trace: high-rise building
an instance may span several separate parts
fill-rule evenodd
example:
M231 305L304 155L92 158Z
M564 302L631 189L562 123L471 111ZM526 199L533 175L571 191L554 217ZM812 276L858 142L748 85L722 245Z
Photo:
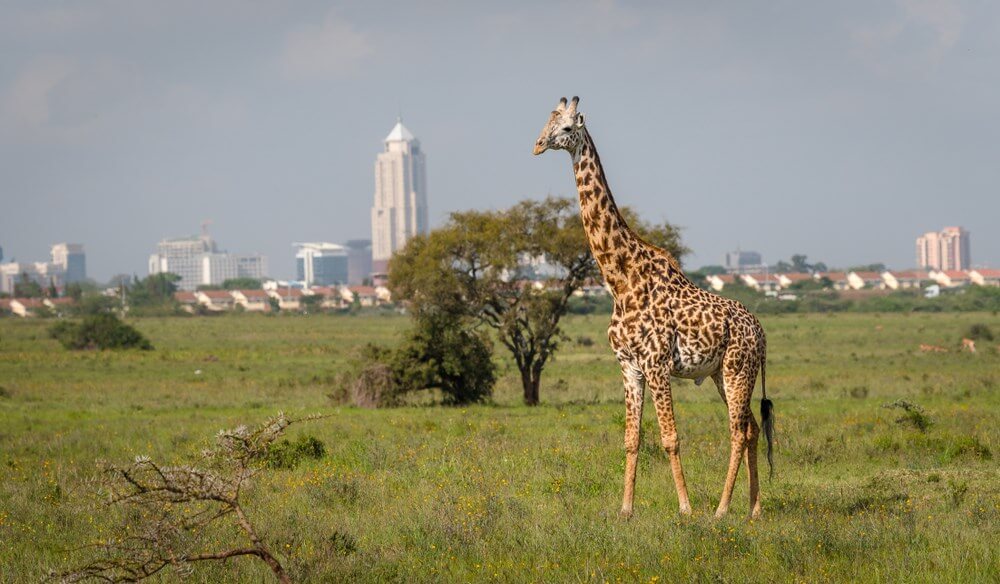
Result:
M66 283L73 283L82 281L86 279L86 259L84 250L82 244L62 243L51 246L51 257L52 263L61 266L64 273L64 279Z
M928 232L916 239L917 263L918 267L941 271L958 270L965 270L971 268L971 254L970 233L961 227L945 227L941 232Z
M728 272L733 273L742 273L758 271L763 268L762 256L759 252L749 251L736 250L725 254L725 267Z
M203 255L210 253L217 253L216 242L206 235L161 240L158 245L156 253L151 255L149 259L149 274L172 273L180 276L181 280L177 284L179 290L193 290L202 284L203 268Z
M264 256L255 254L245 255L226 253L204 253L202 257L202 268L201 285L221 285L227 280L239 278L250 278L261 280L267 275L267 262Z
M428 216L425 169L425 157L419 142L409 130L404 127L400 119L385 139L383 152L378 155L375 165L375 192L372 210L372 249L373 271L384 272L393 253L405 246L407 240L417 234L427 233L428 227Z
M199 236L163 240L158 244L156 253L150 256L148 266L150 275L161 273L174 273L182 278L177 284L179 290L194 290L200 285L218 285L229 279L243 277L262 279L266 276L267 268L266 257L259 255L238 255L219 251L215 242L206 232Z
M369 278L372 272L372 244L371 240L350 240L345 243L345 247L348 249L348 285L359 285L363 284L365 280Z
M348 250L344 246L325 242L314 242L312 243L298 243L294 244L298 249L296 256L297 280L308 286L328 286L348 283Z

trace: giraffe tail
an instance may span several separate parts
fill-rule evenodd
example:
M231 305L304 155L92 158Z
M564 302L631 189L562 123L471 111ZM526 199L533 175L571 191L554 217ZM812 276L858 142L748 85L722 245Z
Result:
M762 346L761 361L761 383L762 387L761 414L761 423L767 445L766 451L766 455L769 467L769 480L773 478L773 454L774 422L773 405L772 401L767 399L766 394L766 345Z

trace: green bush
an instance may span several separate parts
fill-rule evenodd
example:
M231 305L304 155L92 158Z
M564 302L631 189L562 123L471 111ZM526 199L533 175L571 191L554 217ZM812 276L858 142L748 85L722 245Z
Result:
M438 389L443 393L443 404L452 405L485 402L491 397L496 378L496 367L492 359L492 344L486 334L472 329L469 320L442 313L430 314L424 313L414 319L415 326L410 330L400 347L390 349L371 344L364 347L360 358L348 372L341 377L338 390L329 396L337 402L350 402L363 407L384 407L398 405L405 394L426 389Z
M152 350L153 346L141 333L131 326L123 322L116 316L110 313L86 315L83 320L77 323L66 321L60 322L50 328L49 333L52 338L59 340L62 345L68 349L74 350L97 349L126 349L135 348L143 350Z
M968 339L990 341L994 340L994 336L988 325L981 323L976 323L967 328L964 336Z
M288 469L294 469L305 459L317 460L323 457L326 452L324 443L312 435L303 435L293 442L286 439L271 444L264 459L265 465L271 468Z

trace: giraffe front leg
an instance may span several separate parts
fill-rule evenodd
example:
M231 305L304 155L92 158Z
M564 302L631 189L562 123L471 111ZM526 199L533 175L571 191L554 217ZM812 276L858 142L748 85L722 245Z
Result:
M670 381L668 372L660 370L649 374L648 382L656 410L661 433L662 444L669 458L670 463L678 498L679 512L684 515L690 515L691 511L686 484L680 458L680 447L674 414Z
M624 380L626 413L625 424L625 440L626 462L623 500L620 516L625 519L631 518L633 511L633 505L641 431L641 423L643 403L643 378L638 369L624 363L622 367Z

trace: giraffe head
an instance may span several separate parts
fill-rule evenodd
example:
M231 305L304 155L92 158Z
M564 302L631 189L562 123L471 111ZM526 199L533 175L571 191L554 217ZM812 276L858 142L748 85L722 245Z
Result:
M537 155L549 149L566 150L572 152L583 142L584 116L577 112L578 97L573 97L568 105L564 96L551 113L548 121L544 127L534 147L534 154Z

